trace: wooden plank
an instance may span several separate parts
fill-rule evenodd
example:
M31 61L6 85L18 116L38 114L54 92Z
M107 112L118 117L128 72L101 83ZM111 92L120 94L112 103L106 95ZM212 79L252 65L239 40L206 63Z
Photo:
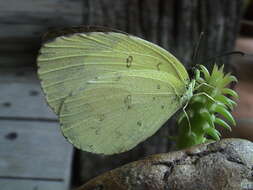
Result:
M71 25L80 25L82 22L82 14L83 16L82 7L82 1L80 0L71 1L67 0L46 0L40 1L28 0L20 2L19 0L11 0L7 2L5 1L0 1L0 20L1 26L0 37L14 37L16 36L21 37L28 36L32 37L37 36L38 38L40 34L48 29L48 27L66 26Z
M43 25L25 24L20 25L8 24L2 24L1 22L0 26L1 27L0 36L1 39L7 39L11 42L12 38L14 43L16 39L24 38L29 39L35 39L37 42L38 44L38 40L44 32L48 30L48 26L47 25ZM0 20L1 21L1 17Z
M83 0L68 1L70 0L46 0L40 1L28 0L24 1L14 0L9 1L0 1L0 48L0 57L1 55L0 65L5 67L12 66L26 66L30 65L35 64L38 50L41 43L40 41L41 35L50 29L48 28L53 28L70 26L82 24L83 17L82 6ZM29 43L25 42L25 43L19 42L24 39L31 42ZM8 54L8 56L2 55L3 53Z
M0 1L0 11L3 12L31 12L36 14L41 13L54 12L59 15L64 13L67 14L74 14L78 15L81 14L82 10L82 0L45 0L41 1L27 0L23 1L17 0L9 0L7 1Z
M16 24L18 25L27 24L31 24L38 25L43 22L45 26L62 25L76 24L80 24L82 20L82 13L80 9L79 11L79 7L76 11L72 10L71 10L70 14L65 11L61 11L63 10L57 11L56 9L52 10L47 10L43 12L41 12L38 8L34 8L34 10L30 10L18 11L20 10L14 11L6 11L0 12L0 19L2 24L7 24L12 25ZM56 22L58 18L60 22ZM20 19L15 19L15 18L19 18Z
M69 189L64 182L58 181L44 181L20 179L1 179L0 177L0 186L2 190L65 190Z
M15 82L22 83L38 83L37 71L35 68L31 67L23 67L21 68L1 68L0 71L0 84L3 83Z
M45 102L44 97L39 85L36 83L31 83L21 84L17 82L14 82L10 83L0 83L1 92L0 97L0 117L21 117L35 119L58 119Z
M9 52L9 54L2 54L0 51L0 58L1 56L0 63L1 67L22 67L31 66L35 64L36 62L36 57L34 54L33 55L31 50L31 54L27 53L15 53Z
M40 45L38 43L38 38L34 38L34 39L29 36L26 38L19 38L15 37L9 38L0 38L1 43L0 46L0 50L1 56L5 54L11 55L9 54L11 53L20 53L31 54L35 55L37 53L36 49L39 49Z
M72 154L73 149L71 144L68 143L61 134L58 123L52 122L24 121L20 121L0 120L0 178L26 178L36 180L49 180L69 182L71 168Z
M8 190L16 189L25 190L29 189L34 190L44 189L55 190L67 190L70 184L71 166L73 150L72 145L67 142L60 132L59 125L56 121L56 117L47 105L42 94L35 70L31 68L15 69L4 69L2 68L0 72L0 89L1 87L0 99L0 185L1 189Z
M49 107L46 102L38 80L35 71L29 70L29 69L25 72L24 70L16 71L16 73L12 72L3 72L5 71L0 72L1 76L0 83L1 94L0 92L0 117L15 118L41 119L45 119L56 120L57 118L53 111ZM20 72L23 71L23 76L19 76L18 72Z
M18 25L0 24L0 54L1 58L0 61L0 65L5 67L16 66L23 66L34 65L36 61L36 58L38 50L40 46L40 38L45 31L47 31L47 27L44 25ZM1 23L1 19L0 17L0 21Z

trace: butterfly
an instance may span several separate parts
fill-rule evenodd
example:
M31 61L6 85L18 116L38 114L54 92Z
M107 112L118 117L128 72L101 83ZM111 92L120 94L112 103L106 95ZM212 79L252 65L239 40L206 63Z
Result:
M85 31L80 28L73 28L66 32L52 33L49 36L54 39L44 43L41 49L37 61L39 67L38 72L42 87L49 105L54 111L58 115L62 133L67 139L71 143L76 147L82 150L94 153L109 155L128 151L152 135L176 112L187 104L191 98L196 84L196 79L190 80L188 73L182 63L168 51L152 43L132 35L116 31L97 30L95 31Z

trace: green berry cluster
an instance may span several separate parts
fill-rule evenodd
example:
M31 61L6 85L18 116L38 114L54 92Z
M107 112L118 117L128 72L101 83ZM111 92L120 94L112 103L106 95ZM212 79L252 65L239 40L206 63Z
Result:
M195 72L196 76L194 80L196 81L193 95L185 109L185 111L180 114L178 119L179 133L177 139L177 148L184 148L203 143L209 140L219 140L221 135L215 127L216 125L221 126L229 130L232 130L228 123L234 125L236 124L234 119L230 112L236 104L229 96L234 98L238 98L238 94L233 90L228 87L231 82L237 82L237 79L229 73L225 75L223 71L223 66L219 68L215 65L211 73L202 65L200 65L198 70L197 68Z

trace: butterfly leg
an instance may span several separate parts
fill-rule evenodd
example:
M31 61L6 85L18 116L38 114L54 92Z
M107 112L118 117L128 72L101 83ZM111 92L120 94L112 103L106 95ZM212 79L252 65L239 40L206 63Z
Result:
M197 69L195 71L195 80L200 83L202 83L198 85L195 89L196 90L202 86L205 85L203 86L207 86L213 89L216 88L212 86L208 84L207 84L203 78L202 79L200 75L200 71L201 70ZM208 72L207 70L206 72ZM209 76L209 73L208 74Z
M216 88L211 85L205 82L202 82L202 83L195 87L194 90L196 90L200 88L202 86L204 86L214 89ZM194 94L193 96L203 95L207 97L211 100L216 103L216 102L210 95L205 92L201 92L201 93ZM203 79L200 77L200 72L197 68L195 75L196 81L201 80L199 79Z
M186 107L188 106L188 102L184 105L183 110L183 111L185 115L189 125L189 134L193 133L192 132L191 129L192 131L190 120L188 115L186 111Z
M201 92L201 93L194 94L193 97L195 96L199 96L203 95L210 99L211 100L215 103L217 103L217 101L215 99L205 92Z
M196 90L200 88L202 86L206 86L210 88L215 89L215 87L213 87L213 86L206 83L202 83L200 84L197 86L196 86L194 90Z

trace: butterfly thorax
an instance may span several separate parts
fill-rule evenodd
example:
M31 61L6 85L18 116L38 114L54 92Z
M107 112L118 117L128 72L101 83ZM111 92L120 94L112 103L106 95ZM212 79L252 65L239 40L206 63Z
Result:
M183 106L192 98L195 85L195 81L194 79L189 83L190 84L186 86L186 91L183 95L180 100L180 105Z

